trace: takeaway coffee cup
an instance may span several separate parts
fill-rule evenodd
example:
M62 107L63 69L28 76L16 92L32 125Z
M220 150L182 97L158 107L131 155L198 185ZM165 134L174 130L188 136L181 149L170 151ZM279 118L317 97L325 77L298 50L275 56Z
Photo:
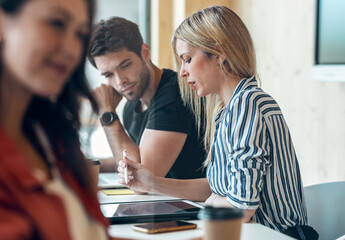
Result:
M100 168L100 161L97 159L89 159L89 160L91 164L91 169L92 179L93 185L94 183L97 188L98 184L98 180Z
M233 208L217 208L207 206L199 212L198 217L199 219L203 220L204 229L205 235L205 240L240 240L243 212L241 209Z

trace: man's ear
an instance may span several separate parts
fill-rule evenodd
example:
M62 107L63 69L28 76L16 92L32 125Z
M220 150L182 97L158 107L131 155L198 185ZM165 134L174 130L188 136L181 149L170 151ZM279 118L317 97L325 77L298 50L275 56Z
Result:
M141 49L141 56L143 60L147 63L149 63L151 60L151 53L148 45L144 43L143 42Z

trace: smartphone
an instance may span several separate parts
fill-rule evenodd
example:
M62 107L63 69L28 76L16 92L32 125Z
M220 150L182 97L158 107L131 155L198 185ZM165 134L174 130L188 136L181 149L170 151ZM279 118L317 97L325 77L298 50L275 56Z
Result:
M153 233L158 233L183 230L189 229L193 229L198 228L196 224L184 221L167 221L165 222L157 222L142 224L133 225L133 229L136 231L152 234Z

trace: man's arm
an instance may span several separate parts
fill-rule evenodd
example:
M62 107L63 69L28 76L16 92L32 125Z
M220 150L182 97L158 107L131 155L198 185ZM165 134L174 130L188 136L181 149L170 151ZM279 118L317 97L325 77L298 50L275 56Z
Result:
M138 146L131 140L125 131L119 119L112 123L112 124L107 126L103 126L103 129L107 138L108 142L113 154L114 158L114 162L113 169L117 169L115 167L122 158L122 154L124 149L126 149L127 155L132 158L139 162L140 162L140 154ZM110 169L110 165L108 161L108 165Z
M119 119L117 119L111 124L103 127L106 136L114 157L114 160L102 160L101 164L107 164L107 169L116 169L116 166L121 159L123 150L126 149L127 155L129 158L141 163L156 175L164 177L168 172L174 163L181 151L187 138L187 134L178 132L168 131L161 131L149 129L144 130L140 143L140 148L132 141L125 131ZM122 98L111 86L103 84L100 87L96 88L95 93L100 106L100 113L107 112L113 112Z
M135 143L129 138L124 129L118 117L114 122L109 125L103 126L103 129L105 133L114 157L114 159L110 158L101 160L101 167L102 171L105 167L108 170L112 169L115 170L119 162L122 158L122 152L125 148L129 156L135 156L139 155L139 150ZM101 115L105 112L114 112L121 100L122 96L114 90L114 88L107 84L102 84L94 90L94 95L98 103ZM141 158L134 158L139 160Z
M117 162L122 159L122 152L125 148L129 158L141 163L157 176L164 177L168 172L174 163L182 149L188 134L168 131L162 131L147 129L145 129L141 139L140 148L128 137L120 121L116 120L113 124L103 127L115 159L116 164ZM115 164L108 166L110 168L115 169ZM113 161L112 159L107 161Z
M115 162L115 161L114 157L111 157L107 158L99 159L101 164L100 165L100 172L114 172L114 170L116 170L118 166Z
M140 147L141 163L152 172L155 176L159 176L164 177L168 172L176 160L182 149L184 145L187 138L187 134L178 132L168 131L162 131L149 129L145 129L141 140ZM188 169L185 170L188 171Z

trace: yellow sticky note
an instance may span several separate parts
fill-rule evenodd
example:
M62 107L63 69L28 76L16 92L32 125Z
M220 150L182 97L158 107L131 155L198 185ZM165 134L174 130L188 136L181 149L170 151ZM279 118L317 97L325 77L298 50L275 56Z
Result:
M105 194L110 195L131 195L135 193L132 190L128 189L105 189L103 190L102 190Z

